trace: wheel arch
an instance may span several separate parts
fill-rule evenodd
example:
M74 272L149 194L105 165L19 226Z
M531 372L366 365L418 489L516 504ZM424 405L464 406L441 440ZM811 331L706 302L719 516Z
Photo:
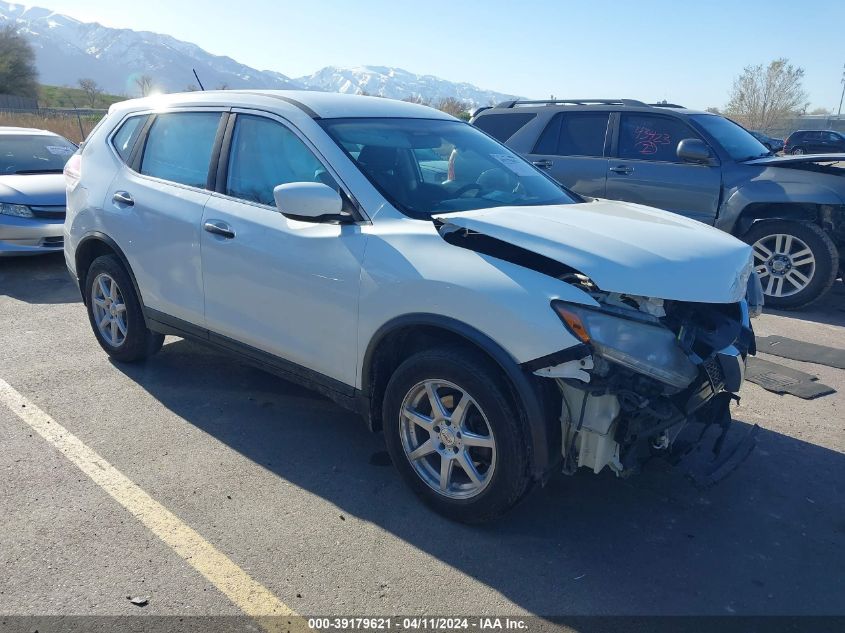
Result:
M738 236L744 235L757 221L778 220L788 220L815 224L827 232L832 234L838 222L837 213L834 205L819 203L795 202L753 202L746 205L739 214L735 223L733 233Z
M116 242L106 234L99 232L91 232L81 239L75 250L74 257L76 274L80 291L85 303L85 288L87 281L86 277L89 269L94 260L103 255L116 255L126 270L132 282L134 290L142 307L144 306L142 296L132 268L125 254Z
M523 416L529 435L531 472L535 478L542 479L554 464L560 443L555 404L551 381L542 382L525 371L508 352L486 334L463 322L453 318L435 314L418 313L399 316L382 325L372 337L365 352L361 368L361 390L370 403L368 421L372 431L382 428L381 405L386 385L393 371L408 356L418 351L449 342L478 351L494 363L505 380Z

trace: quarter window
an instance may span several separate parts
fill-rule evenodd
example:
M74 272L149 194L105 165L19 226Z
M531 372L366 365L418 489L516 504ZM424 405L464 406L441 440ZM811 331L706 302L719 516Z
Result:
M221 115L217 112L185 112L161 114L157 116L148 134L140 169L140 173L174 182L201 188L206 187L209 164Z
M480 129L499 141L504 143L519 130L536 117L535 113L515 113L504 114L491 114L479 116L473 123L476 127Z
M126 120L120 127L117 132L112 138L112 143L119 156L124 162L128 162L131 152L147 118L146 116L135 116Z
M618 154L620 158L627 159L672 162L678 162L677 153L677 146L681 140L689 138L700 138L689 127L682 122L672 118L648 115L622 113L621 118Z
M567 113L562 112L555 115L550 121L537 143L534 153L539 154L566 156L582 156L603 157L608 124L609 113L603 112Z
M245 200L272 206L274 202L273 190L277 185L295 182L319 182L339 190L337 183L307 146L289 129L276 121L252 115L238 115L232 140L226 189L228 195Z

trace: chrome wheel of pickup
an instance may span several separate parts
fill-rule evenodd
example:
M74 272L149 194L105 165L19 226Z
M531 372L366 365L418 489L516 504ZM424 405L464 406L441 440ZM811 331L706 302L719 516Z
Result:
M793 235L778 233L762 237L753 244L755 270L759 276L765 295L775 297L788 297L804 290L812 281L816 268L816 260L810 247L801 239Z
M406 456L417 475L431 488L442 495L454 499L469 499L479 494L488 486L496 467L496 444L489 421L474 399L459 386L444 380L426 380L413 386L404 398L400 414L400 438Z
M116 348L120 347L125 342L128 329L126 307L123 295L116 281L106 273L101 273L93 280L91 298L91 308L98 331L108 344Z

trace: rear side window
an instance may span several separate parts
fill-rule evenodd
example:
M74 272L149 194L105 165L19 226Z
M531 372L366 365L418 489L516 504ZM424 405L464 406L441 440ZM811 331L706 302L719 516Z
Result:
M201 188L206 187L210 159L221 115L217 112L187 112L162 114L157 116L148 134L141 163L140 173L174 182Z
M339 190L337 183L307 146L290 130L274 120L251 115L238 115L231 145L226 191L228 195L241 199L271 206L275 204L273 190L277 185L295 182L319 182Z
M479 116L473 124L478 128L503 143L506 141L529 122L535 118L537 114L531 113L521 113L515 112L506 114L491 114L484 116Z
M583 156L602 157L604 153L609 116L609 112L591 112L569 113L560 112L552 118L540 137L534 150L534 154L540 154L566 156Z
M618 154L620 158L626 159L645 160L669 162L679 162L677 156L677 146L681 140L689 138L700 138L692 129L682 122L674 118L639 114L630 114L622 113L621 118Z
M120 157L125 163L128 162L131 152L147 118L146 116L137 116L126 119L112 138L112 144Z

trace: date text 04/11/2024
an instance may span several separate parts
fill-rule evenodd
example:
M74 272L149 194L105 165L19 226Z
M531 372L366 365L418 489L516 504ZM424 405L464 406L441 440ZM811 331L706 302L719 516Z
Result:
M456 630L528 630L528 625L524 619L507 617L445 617L426 616L418 617L391 618L387 617L358 617L308 618L308 629L328 631L371 630L393 630L394 628L404 630L428 630L433 631Z

